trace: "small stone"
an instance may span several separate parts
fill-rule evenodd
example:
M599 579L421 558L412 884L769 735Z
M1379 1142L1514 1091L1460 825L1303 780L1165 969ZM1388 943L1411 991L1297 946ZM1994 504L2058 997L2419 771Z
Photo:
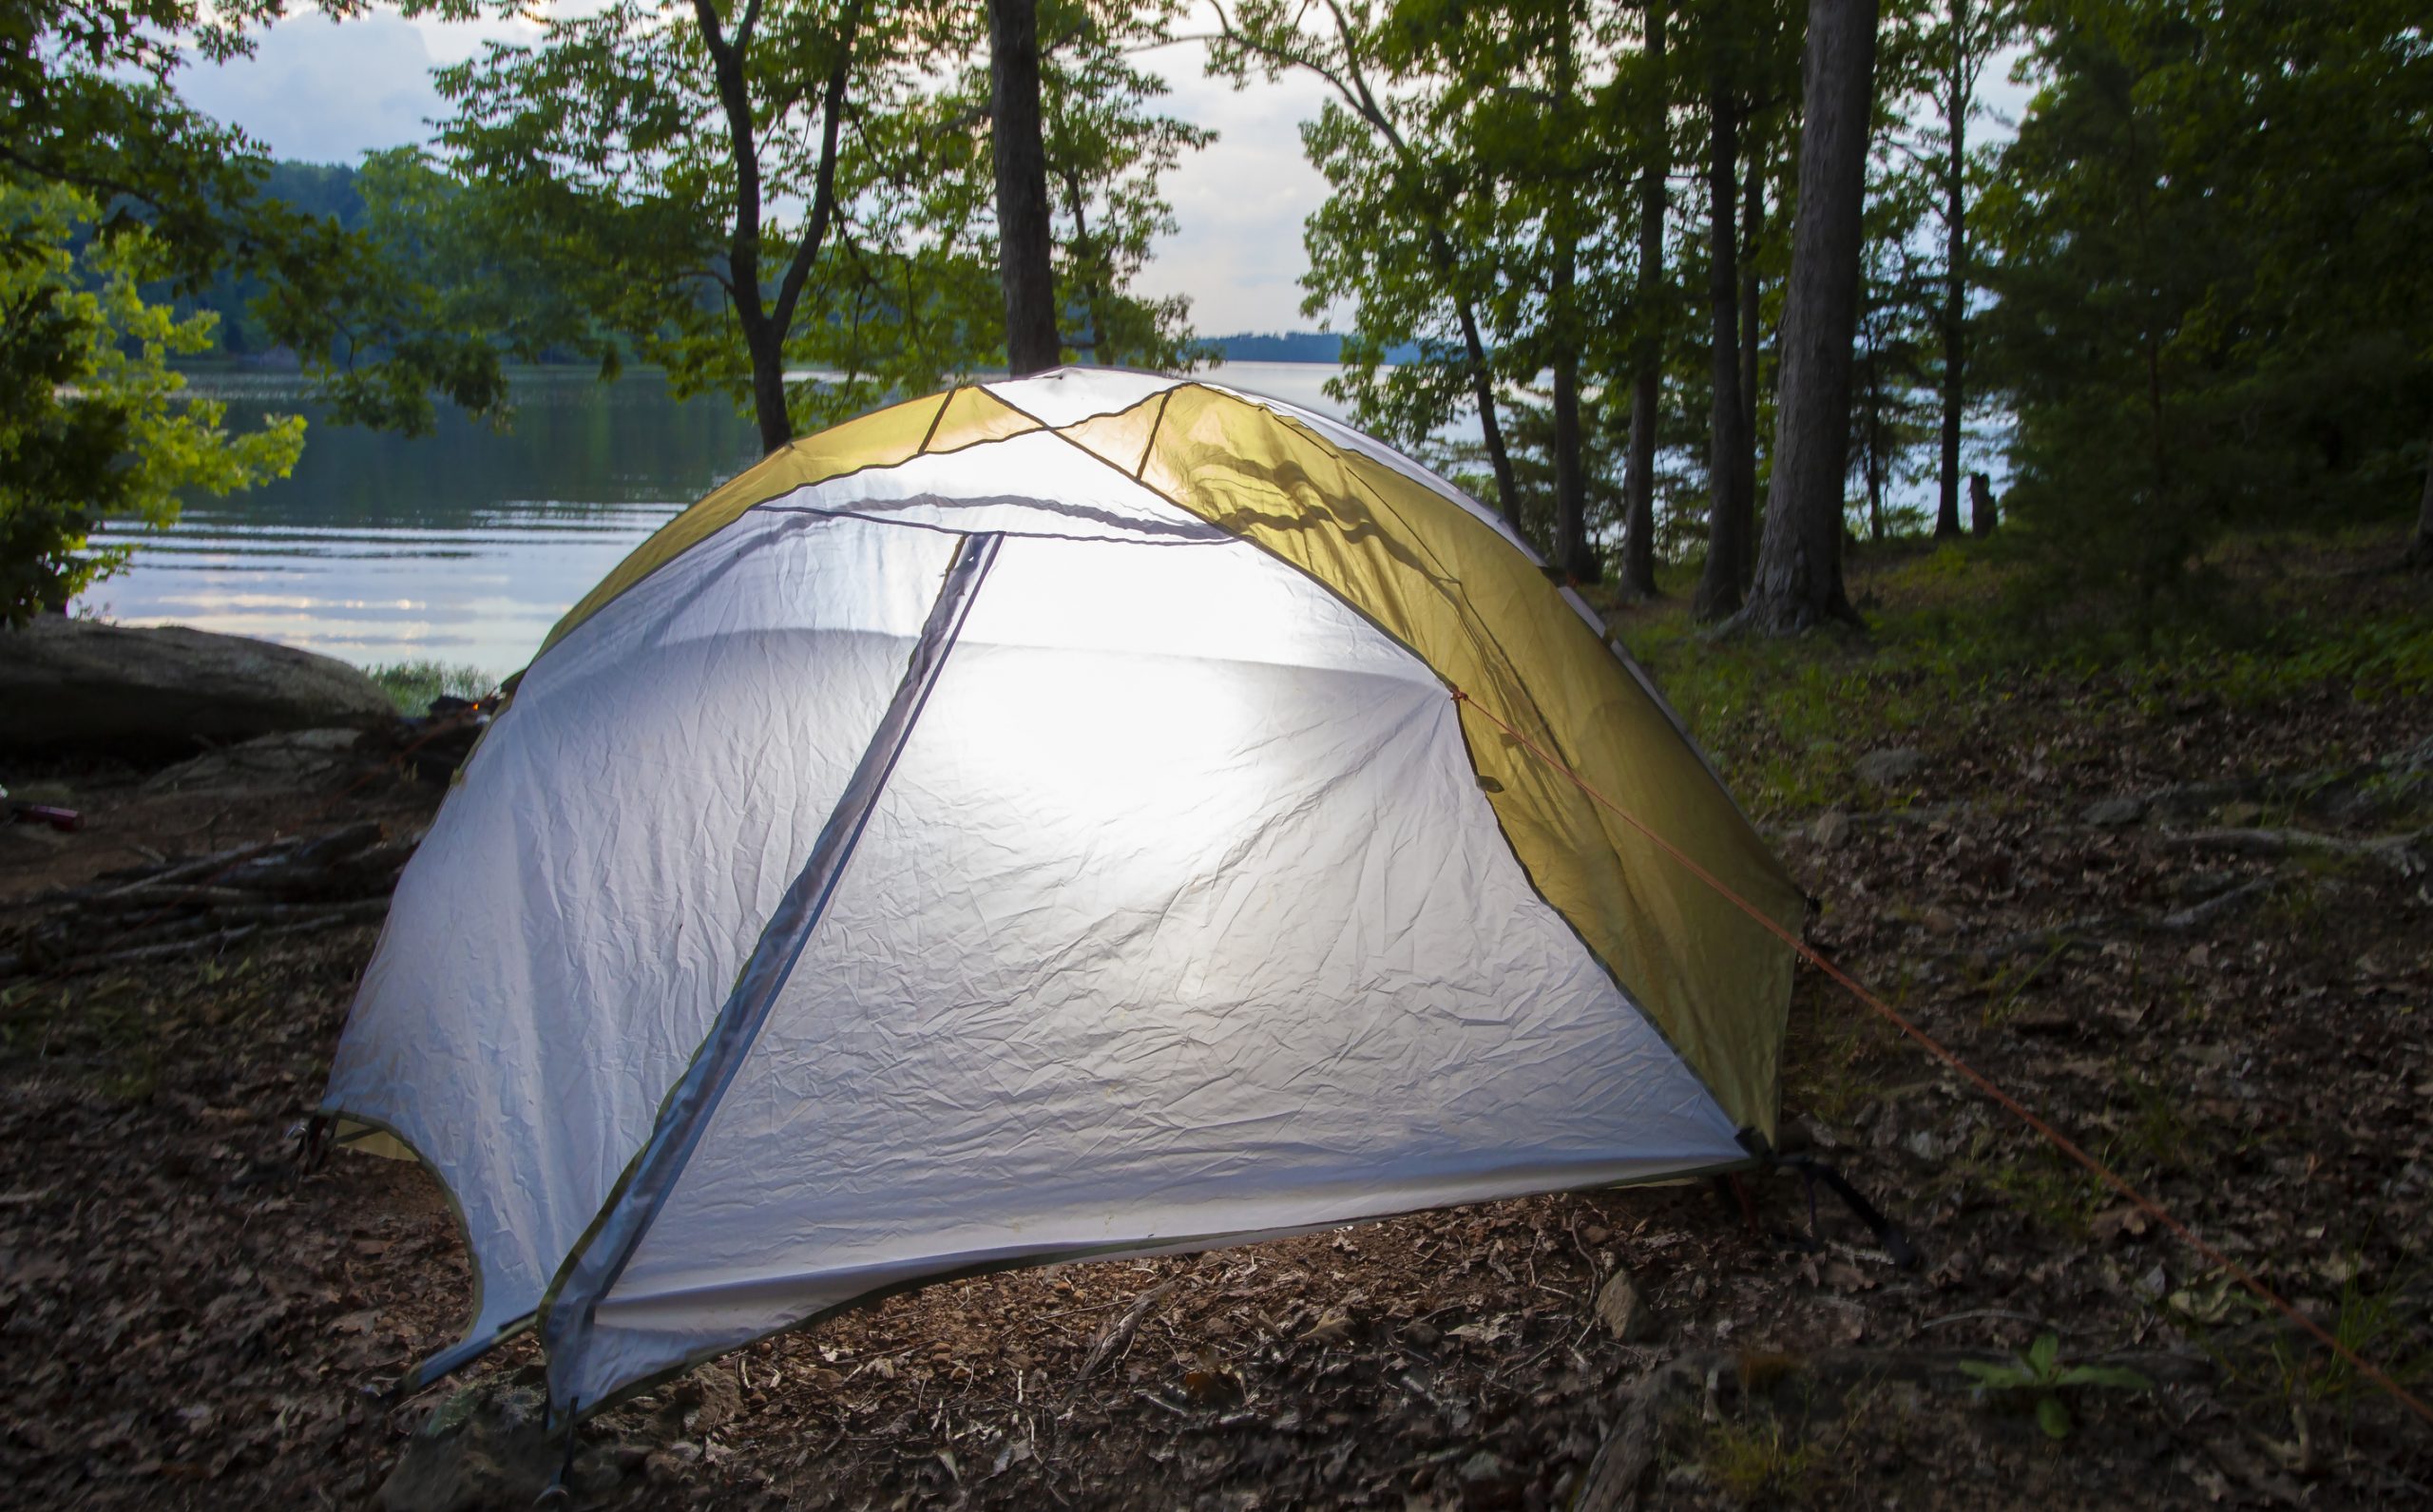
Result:
M1828 811L1816 820L1811 831L1811 839L1818 848L1829 849L1836 847L1849 835L1851 826L1849 814L1839 808Z
M2121 828L2137 823L2146 812L2146 801L2138 797L2116 797L2098 801L2088 806L2081 813L2082 822L2090 826L2101 828Z
M1870 753L1854 763L1854 771L1859 779L1873 788L1887 789L1902 784L1924 770L1927 762L1923 754L1911 748L1898 747Z
M1464 1482L1474 1485L1501 1483L1510 1476L1510 1469L1504 1460L1490 1451L1482 1449L1462 1464L1459 1474Z
M1611 1231L1604 1226L1600 1224L1588 1224L1580 1231L1580 1236L1582 1242L1590 1247L1601 1246L1611 1238Z
M1597 1300L1597 1314L1614 1338L1622 1342L1637 1342L1650 1335L1654 1319L1651 1311L1644 1303L1626 1271L1617 1271L1600 1291Z
M1441 1333L1431 1325L1422 1321L1411 1323L1401 1330L1401 1337L1419 1348L1431 1348L1441 1340Z

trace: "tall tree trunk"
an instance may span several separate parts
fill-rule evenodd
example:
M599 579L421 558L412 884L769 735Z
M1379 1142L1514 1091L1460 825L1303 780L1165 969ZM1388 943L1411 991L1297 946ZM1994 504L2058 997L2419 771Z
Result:
M1868 491L1870 542L1882 544L1886 529L1883 507L1885 446L1881 356L1871 346L1867 360L1867 400L1863 455Z
M1577 239L1568 204L1557 206L1551 227L1557 243L1549 312L1552 345L1552 442L1556 524L1553 561L1564 577L1575 583L1596 582L1602 573L1587 537L1584 442L1579 392L1579 316L1574 298L1577 275ZM1554 82L1557 109L1568 114L1576 87L1572 33L1567 10L1562 18Z
M1552 359L1553 453L1556 515L1556 565L1571 582L1594 583L1601 576L1598 558L1587 537L1582 425L1579 393L1579 357L1571 333L1559 334ZM1567 324L1573 317L1570 307L1575 276L1574 250L1567 242L1559 252L1556 273L1554 311L1557 320Z
M1853 337L1858 297L1866 163L1870 131L1877 0L1810 0L1803 83L1806 106L1791 265L1781 342L1781 382L1767 526L1752 596L1734 626L1774 634L1798 633L1833 619L1858 622L1844 590L1840 561Z
M2421 493L2419 515L2414 534L2404 558L2405 565L2418 570L2433 570L2433 446L2428 446L2425 474Z
M1517 534L1520 530L1519 497L1515 477L1499 418L1493 373L1485 351L1472 303L1466 297L1456 300L1458 318L1464 338L1467 371L1497 491L1497 507Z
M1709 96L1710 135L1708 171L1709 208L1712 404L1710 448L1711 507L1708 555L1693 603L1693 615L1700 621L1722 620L1741 607L1753 500L1742 488L1743 428L1746 416L1739 392L1736 320L1737 291L1735 207L1739 104L1718 80Z
M1035 0L990 0L992 119L1003 291L1006 302L1008 366L1016 377L1056 367L1061 359L1052 263L1052 237L1042 124L1040 61Z
M1764 230L1765 210L1763 145L1753 137L1746 144L1747 164L1743 173L1739 276L1740 392L1745 418L1746 474L1751 497L1754 498L1755 463L1760 408L1761 287L1757 260L1758 244Z
M1099 253L1088 232L1086 218L1086 199L1078 175L1068 173L1063 177L1068 209L1075 221L1074 259L1084 272L1081 296L1089 322L1086 345L1092 362L1103 366L1116 366L1119 355L1115 340L1110 331L1100 275Z
M1625 525L1620 584L1626 597L1650 598L1656 596L1653 502L1661 380L1662 346L1659 325L1665 272L1663 237L1670 159L1662 111L1657 111L1649 161L1644 164L1639 204L1638 301L1641 328L1635 350L1629 447L1625 477ZM1665 55L1668 0L1648 0L1645 43L1649 59L1658 69Z
M1943 355L1938 515L1934 534L1937 539L1956 538L1964 534L1960 506L1962 426L1965 403L1965 311L1968 284L1965 224L1965 128L1970 106L1966 63L1968 0L1951 0L1951 51L1945 101L1948 128L1948 154L1944 175L1945 247L1944 288L1940 320Z

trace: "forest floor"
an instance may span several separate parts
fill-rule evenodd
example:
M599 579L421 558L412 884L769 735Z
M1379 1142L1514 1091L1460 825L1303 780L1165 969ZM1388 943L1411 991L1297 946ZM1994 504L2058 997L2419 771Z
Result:
M1810 1216L1795 1175L1749 1177L1753 1215L1706 1184L1551 1196L1453 1210L1195 1256L1014 1273L929 1289L743 1351L585 1427L577 1506L1549 1507L1594 1488L1666 1506L2433 1505L2433 1425L2415 1420L1814 971L1801 971L1792 1007L1784 1139L1830 1159L1909 1232L1924 1261L1899 1270L1830 1194ZM1720 647L1687 634L1675 601L1620 622L1820 907L1811 940L1892 1004L2404 1382L2433 1386L2433 616L2424 581L2371 573L2396 541L2248 543L2223 562L2251 612L2243 648L2085 660L1976 632L1999 575L1966 551L1894 554L1853 565L1870 638ZM339 1506L472 1504L485 1433L530 1402L531 1356L510 1348L460 1381L391 1404L377 1388L456 1334L469 1270L439 1191L415 1166L342 1154L298 1175L287 1131L314 1103L374 928L358 924L107 968L19 975L0 997L0 1502L61 1507ZM373 818L401 833L428 820L434 793L373 769L260 790L145 791L144 773L89 764L9 777L60 781L91 823L73 837L0 828L0 952L59 917L54 892L113 870ZM2045 1369L1987 1389L1964 1366L2011 1361L2044 1341ZM1640 1303L1624 1338L1599 1312L1619 1274ZM107 954L109 927L74 947Z

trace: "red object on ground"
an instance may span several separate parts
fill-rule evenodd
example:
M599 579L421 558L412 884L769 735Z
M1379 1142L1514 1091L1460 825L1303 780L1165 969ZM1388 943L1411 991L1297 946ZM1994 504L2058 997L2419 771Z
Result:
M15 822L45 823L54 830L65 833L76 832L83 828L83 815L79 811L52 806L21 803L14 805L11 817Z

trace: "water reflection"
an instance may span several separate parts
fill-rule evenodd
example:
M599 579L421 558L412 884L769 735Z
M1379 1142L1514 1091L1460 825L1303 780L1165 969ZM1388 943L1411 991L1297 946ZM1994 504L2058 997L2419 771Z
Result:
M664 519L751 464L759 454L752 427L721 399L673 400L658 373L636 373L603 385L582 373L531 373L518 378L516 425L501 433L444 411L434 434L417 440L326 423L291 378L216 375L196 378L194 388L227 402L231 428L257 426L265 414L303 412L310 422L304 453L291 478L230 499L193 498L173 529L143 540L131 569L89 593L82 604L126 624L178 623L298 645L366 665L429 658L502 676L525 664L552 622ZM1217 381L1336 414L1318 388L1333 368L1295 364L1235 364L1209 374Z

